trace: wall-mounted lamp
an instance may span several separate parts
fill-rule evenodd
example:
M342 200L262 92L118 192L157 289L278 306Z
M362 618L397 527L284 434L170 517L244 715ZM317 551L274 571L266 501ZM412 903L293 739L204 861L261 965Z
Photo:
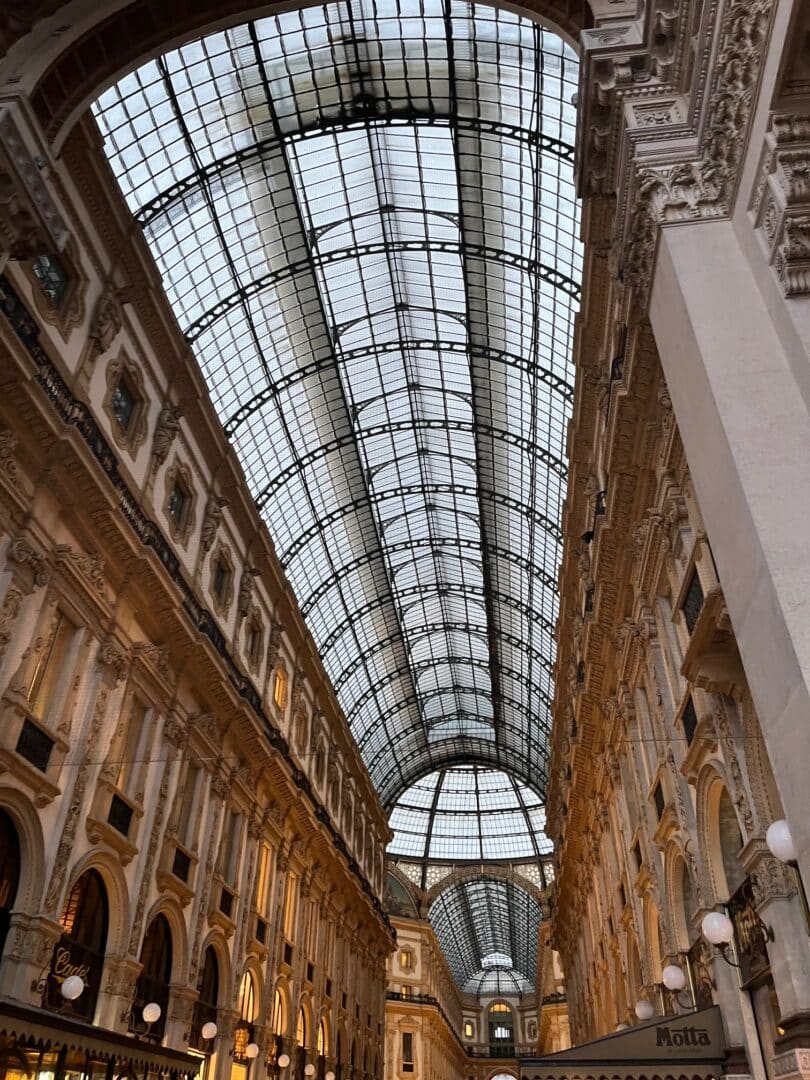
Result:
M145 1028L145 1032L135 1032L135 1018L134 1005L132 1006L121 1015L121 1020L128 1023L130 1030L137 1034L142 1034L149 1038L152 1025L158 1022L162 1014L162 1009L159 1003L153 1001L146 1004L142 1010L141 1015Z
M315 1064L309 1063L305 1066L304 1071L305 1075L309 1077L313 1076L315 1073Z
M289 1066L290 1062L290 1058L287 1053L283 1053L278 1057L277 1062L278 1066L283 1069Z
M68 1003L77 1000L84 991L86 985L84 979L78 975L69 975L59 985L59 991L64 1002ZM50 962L31 983L31 991L43 994L46 990L50 967Z
M328 1070L325 1075L324 1080L336 1080L334 1071Z
M645 1022L651 1019L655 1014L655 1007L650 1001L645 998L641 998L635 1003L634 1010L636 1016L641 1022Z
M254 1059L258 1056L260 1049L257 1043L253 1042L249 1042L245 1048L245 1056L249 1059Z
M710 911L703 918L701 925L701 931L706 939L717 951L727 964L739 969L741 965L735 960L733 951L734 927L732 921L726 913L721 911ZM765 941L774 941L773 930L763 922L752 908L752 913L758 923L759 929Z

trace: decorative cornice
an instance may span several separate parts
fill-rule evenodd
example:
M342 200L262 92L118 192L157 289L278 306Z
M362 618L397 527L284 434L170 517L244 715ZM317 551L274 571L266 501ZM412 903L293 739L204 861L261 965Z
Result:
M186 579L175 551L155 522L148 518L120 473L117 457L88 407L74 396L39 342L39 327L7 279L0 275L0 308L17 337L26 349L35 367L37 383L63 423L73 428L84 440L120 500L122 517L142 545L153 550L180 593L183 611L196 631L209 639L226 671L230 685L259 721L268 745L278 753L289 769L293 782L312 806L315 818L323 826L332 845L343 855L347 868L388 932L392 933L390 921L372 887L356 859L348 852L345 840L335 826L308 777L294 764L287 742L265 713L260 695L252 681L246 677L232 655L215 618L200 602ZM14 561L31 564L38 585L47 582L47 563L21 536L11 543L9 554ZM157 656L151 652L161 648L148 643L135 643L132 648L133 656L146 652L154 663Z

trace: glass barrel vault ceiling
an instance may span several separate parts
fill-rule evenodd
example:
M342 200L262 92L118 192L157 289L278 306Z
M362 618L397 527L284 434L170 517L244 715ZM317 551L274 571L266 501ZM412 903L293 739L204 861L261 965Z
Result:
M424 860L442 860L446 862L499 860L506 861L536 860L551 852L552 845L544 835L545 813L542 800L536 793L504 772L471 766L438 770L419 780L398 799L391 812L390 824L395 835L388 848L391 857Z
M564 475L563 444L572 396L571 341L582 267L572 177L576 59L556 35L511 12L449 0L350 0L286 13L219 32L149 62L108 90L93 106L109 159L157 262L168 297L196 356L382 800L389 807L419 776L450 762L491 764L544 791Z

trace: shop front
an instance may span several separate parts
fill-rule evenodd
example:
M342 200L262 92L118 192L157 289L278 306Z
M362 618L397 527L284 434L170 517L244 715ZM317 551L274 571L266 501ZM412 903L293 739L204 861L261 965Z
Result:
M201 1058L163 1047L136 1037L95 1027L76 1017L0 1000L0 1080L194 1080L201 1065Z
M655 1077L665 1077L674 1080L715 1080L725 1071L725 1044L719 1007L714 1006L691 1013L658 1017L647 1023L542 1058L522 1059L520 1063L520 1080L595 1080L608 1076L613 1080L650 1080Z

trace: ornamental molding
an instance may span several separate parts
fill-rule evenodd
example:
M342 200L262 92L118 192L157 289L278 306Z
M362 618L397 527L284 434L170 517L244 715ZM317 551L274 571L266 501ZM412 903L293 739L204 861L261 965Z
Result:
M47 188L39 160L31 155L12 114L11 106L0 107L0 265L7 258L15 260L28 260L63 250L68 240L68 229Z
M635 291L640 308L645 308L661 225L727 217L733 205L775 5L772 0L709 0L693 39L690 30L699 14L696 0L653 0L640 19L583 32L580 82L583 146L578 162L577 183L582 197L617 196L610 268ZM798 228L794 228L790 258L795 260L804 243Z
M784 295L788 297L810 294L810 113L772 113L764 142L758 179L751 201L750 210L758 237Z

